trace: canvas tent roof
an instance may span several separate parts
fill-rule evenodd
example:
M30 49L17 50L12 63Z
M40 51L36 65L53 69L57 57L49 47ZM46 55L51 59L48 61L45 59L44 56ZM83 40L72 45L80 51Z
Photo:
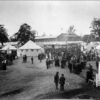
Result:
M100 50L100 46L99 44L96 48L96 49Z
M29 40L28 42L18 49L23 49L21 50L28 49L43 49L35 43L33 41Z
M16 50L17 48L9 44L5 46L0 50Z
M96 47L96 45L95 44L91 42L92 43L89 43L86 47L87 50L91 50L91 49Z

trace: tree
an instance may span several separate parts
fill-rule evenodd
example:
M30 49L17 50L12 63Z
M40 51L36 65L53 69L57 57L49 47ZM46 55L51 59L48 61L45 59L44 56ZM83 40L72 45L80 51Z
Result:
M10 37L10 41L12 42L16 42L17 40L16 32L14 35Z
M35 37L36 31L31 31L31 26L26 23L25 23L21 25L17 33L15 33L12 39L16 40L14 41L19 41L19 44L23 45L24 44L28 41L30 40L35 41Z
M95 38L96 40L100 40L100 19L96 18L93 19L90 29L91 28L92 28L91 33Z
M74 26L73 24L72 26L70 26L68 30L68 34L75 34L76 29L75 31Z
M8 42L9 41L7 32L3 25L0 25L0 41L3 46L4 41L5 42Z

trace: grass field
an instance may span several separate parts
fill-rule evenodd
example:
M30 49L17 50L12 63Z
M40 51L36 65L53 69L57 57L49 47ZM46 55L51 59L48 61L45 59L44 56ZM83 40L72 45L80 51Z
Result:
M37 60L37 58L34 59L34 64L31 64L31 61L29 57L27 63L22 63L22 59L15 60L13 65L8 67L7 71L0 71L0 100L26 100L43 99L64 99L77 98L77 96L80 96L81 99L82 97L87 99L88 98L99 98L99 89L97 88L93 88L89 86L85 83L85 80L86 70L85 70L79 75L74 74L69 72L68 68L63 69L54 67L55 66L51 66L51 68L47 70L46 68L45 61L44 59L41 63ZM54 80L54 76L57 71L59 71L60 75L63 73L64 74L66 79L65 90L64 92L60 92L60 90L56 90L55 87ZM93 66L94 70L96 70L95 63L93 62L88 62L91 63Z

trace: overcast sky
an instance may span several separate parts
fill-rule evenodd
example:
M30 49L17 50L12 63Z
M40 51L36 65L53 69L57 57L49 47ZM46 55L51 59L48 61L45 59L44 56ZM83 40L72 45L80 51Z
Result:
M74 25L76 30L76 33L79 35L89 34L90 32L90 28L89 28L94 17L99 18L100 18L100 1L0 1L0 24L4 24L7 29L7 31L10 36L18 31L19 28L21 24L25 23L29 24L32 28L32 29L37 31L38 33L38 35L42 35L44 33L48 35L52 34L53 35L57 35L61 33L62 32L67 32L68 29L70 25Z

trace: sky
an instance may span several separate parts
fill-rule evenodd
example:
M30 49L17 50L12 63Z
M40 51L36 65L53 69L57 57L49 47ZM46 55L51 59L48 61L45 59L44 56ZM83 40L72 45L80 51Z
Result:
M10 37L11 36L19 30L21 24L25 23L29 24L32 28L32 30L36 30L39 36L45 33L47 35L58 35L62 33L67 33L68 28L73 24L76 30L76 34L80 35L82 36L86 34L90 34L90 30L91 23L93 20L93 18L100 18L100 1L0 1L0 24L3 24L7 30L8 33Z

